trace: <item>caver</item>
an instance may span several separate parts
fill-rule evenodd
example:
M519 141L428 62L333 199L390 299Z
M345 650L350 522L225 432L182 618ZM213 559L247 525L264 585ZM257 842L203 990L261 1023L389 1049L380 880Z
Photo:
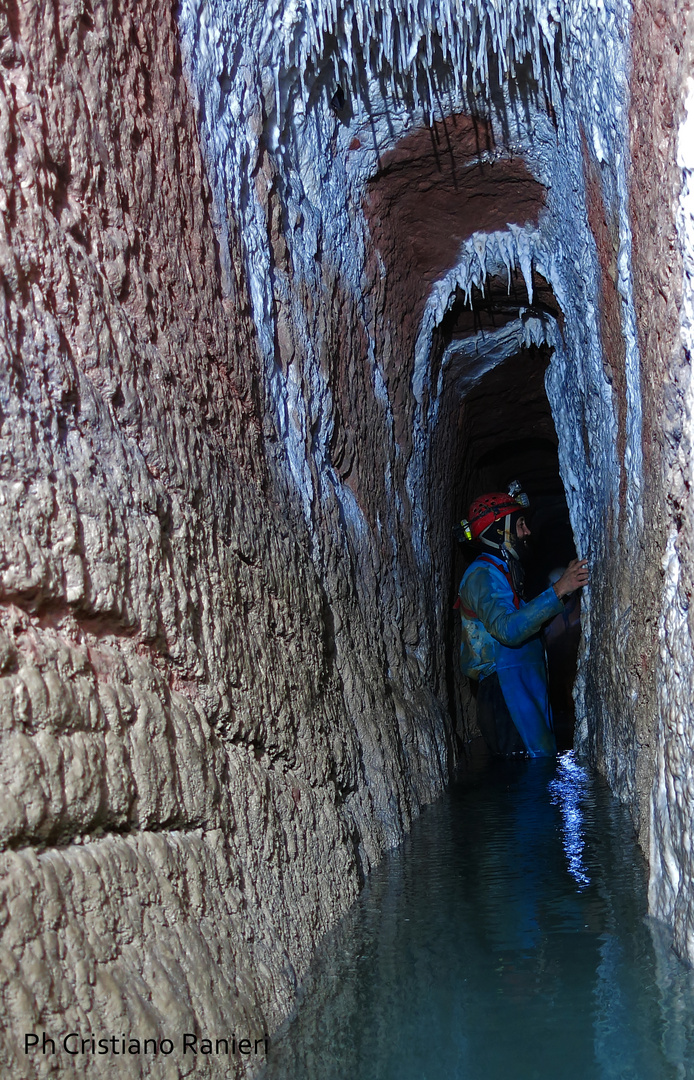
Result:
M588 582L587 560L574 559L557 582L527 604L523 597L523 573L520 555L530 533L525 517L529 501L515 482L506 493L497 492L478 497L470 507L468 519L461 522L462 539L479 546L480 553L461 578L458 605L462 621L461 666L464 674L479 681L477 705L479 727L492 753L501 757L524 752L532 756L548 756L556 753L549 698L545 652L540 632L542 625L563 610L563 598Z

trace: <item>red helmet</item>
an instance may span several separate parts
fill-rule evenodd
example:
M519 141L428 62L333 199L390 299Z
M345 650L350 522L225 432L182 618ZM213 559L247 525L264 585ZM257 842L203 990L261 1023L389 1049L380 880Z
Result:
M480 496L470 505L468 524L472 540L477 540L482 533L492 524L510 514L523 510L522 504L515 498L503 492L497 492Z

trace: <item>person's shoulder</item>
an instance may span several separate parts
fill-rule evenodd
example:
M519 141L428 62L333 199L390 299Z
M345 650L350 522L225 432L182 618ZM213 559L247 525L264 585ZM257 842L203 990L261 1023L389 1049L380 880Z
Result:
M468 572L475 570L480 571L489 572L495 570L500 570L503 572L505 568L505 564L503 560L491 554L481 553L468 568Z
M478 577L486 577L493 572L494 566L485 556L484 560L480 555L468 567L463 575L461 583L461 588L465 585L472 579Z

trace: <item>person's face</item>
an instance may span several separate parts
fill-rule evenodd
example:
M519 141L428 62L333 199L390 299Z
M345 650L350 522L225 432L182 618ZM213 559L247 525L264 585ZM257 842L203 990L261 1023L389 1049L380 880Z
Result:
M529 553L528 538L532 534L526 522L525 517L521 515L516 521L515 532L515 548L521 560L527 559Z
M531 533L525 519L522 515L516 520L516 536L519 541L524 542L530 537Z

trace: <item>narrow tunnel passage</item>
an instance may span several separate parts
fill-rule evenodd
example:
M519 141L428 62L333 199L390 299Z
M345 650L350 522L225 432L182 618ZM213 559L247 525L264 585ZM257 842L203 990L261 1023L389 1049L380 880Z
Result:
M460 433L458 456L451 468L454 503L466 511L473 499L486 492L507 491L511 483L518 480L531 501L526 518L532 534L524 560L526 600L541 594L577 556L557 456L558 441L543 381L549 356L548 348L532 346L501 361L470 382L460 404L458 426ZM550 694L557 745L563 751L573 746L574 709L572 695L580 633L580 595L576 596L561 617L557 617L546 630ZM458 702L463 715L456 727L463 733L471 730L469 687L460 684L458 656L459 627L456 613L451 620L451 676L455 687L450 700ZM452 592L455 598L460 579L477 552L459 544L454 552Z
M465 297L459 291L433 337L431 367L440 371L440 408L432 456L434 473L440 472L447 487L441 502L454 520L463 516L474 499L487 492L505 492L515 480L531 500L526 519L533 535L524 556L525 600L530 600L544 591L577 556L559 465L558 448L559 441L545 387L545 374L553 351L546 341L561 315L551 288L537 273L533 278L533 304L521 274L509 272L506 282L494 277ZM558 744L562 750L573 746L573 691L580 633L580 595L575 596L562 615L546 628L550 691ZM447 674L450 701L456 714L455 728L464 744L475 729L476 679L469 683L460 673L458 656L460 635L455 600L448 622L449 656ZM455 599L462 574L479 553L478 545L462 545L453 551L451 594ZM529 321L537 324L539 344L524 344Z

